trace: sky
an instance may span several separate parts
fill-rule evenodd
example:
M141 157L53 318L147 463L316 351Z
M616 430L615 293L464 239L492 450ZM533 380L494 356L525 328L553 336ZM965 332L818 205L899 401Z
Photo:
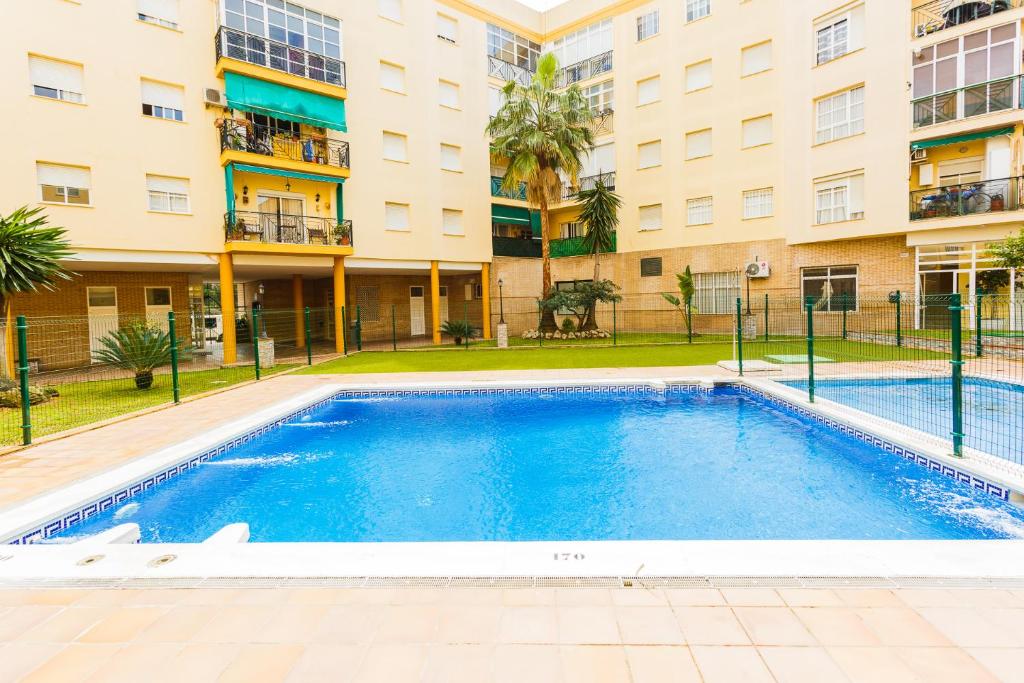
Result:
M567 0L519 0L521 3L538 10L545 10L560 4Z

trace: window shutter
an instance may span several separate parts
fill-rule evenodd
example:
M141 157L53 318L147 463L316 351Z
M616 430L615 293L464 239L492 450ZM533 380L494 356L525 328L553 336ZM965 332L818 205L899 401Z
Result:
M638 168L649 168L661 165L661 140L642 144L638 146Z
M490 116L495 117L503 104L504 97L503 93L499 88L491 87L489 90L489 96Z
M184 110L184 93L183 88L144 79L141 82L141 94L143 103L179 110Z
M742 147L752 147L765 144L772 142L772 118L771 115L749 120L743 122L742 127Z
M406 146L406 140L405 136L393 133L384 132L383 137L383 144L384 158L388 160L403 161L407 161Z
M63 186L84 189L91 189L91 171L87 168L41 163L37 163L37 180L40 185Z
M686 159L694 159L712 155L712 131L709 129L686 134Z
M770 69L772 64L772 43L769 41L742 49L742 58L741 75L746 76L761 72Z
M409 206L405 204L391 203L389 202L385 204L385 228L391 230L409 230Z
M189 192L189 183L187 179L166 177L153 175L146 175L148 191L155 191L187 195Z
M638 105L648 104L656 101L660 99L660 75L652 78L647 79L638 82Z
M437 36L454 44L457 40L458 30L458 25L456 20L445 15L437 14Z
M161 19L174 24L178 23L179 19L178 0L138 0L137 5L137 9L138 13L151 17Z
M32 84L49 88L77 93L83 93L83 66L40 57L30 56L30 73Z
M851 176L848 180L848 193L849 219L856 219L863 218L864 214L864 174Z
M460 151L458 147L451 145L441 144L441 167L446 170L458 171L462 170L461 164Z
M658 276L662 274L662 257L651 257L649 258L642 258L640 261L640 273L641 277Z
M379 15L395 21L402 21L402 9L401 0L378 0L378 11Z
M641 206L639 209L639 228L641 231L650 230L657 230L662 228L662 204L655 204L657 205Z
M583 158L583 169L580 177L584 177L613 172L616 170L615 163L614 143L609 143L595 147L588 155Z
M384 62L380 62L380 87L400 93L405 93L405 71L403 67Z
M464 235L463 218L463 212L459 210L443 209L443 233L447 235Z
M459 104L459 85L445 81L439 81L439 103L444 106L452 108L458 108Z
M708 60L703 62L686 67L686 91L689 92L712 86L712 61Z

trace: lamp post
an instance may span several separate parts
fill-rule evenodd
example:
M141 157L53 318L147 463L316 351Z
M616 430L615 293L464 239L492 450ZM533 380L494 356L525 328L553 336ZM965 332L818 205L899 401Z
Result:
M498 281L499 291L499 307L500 315L499 324L505 324L503 312L503 279L499 277Z

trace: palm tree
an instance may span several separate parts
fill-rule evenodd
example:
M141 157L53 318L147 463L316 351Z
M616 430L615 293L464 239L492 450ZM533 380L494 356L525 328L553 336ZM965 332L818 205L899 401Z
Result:
M528 203L539 208L542 236L542 292L545 300L552 294L549 235L549 205L559 199L561 194L561 173L576 184L582 166L581 157L592 149L594 140L592 125L593 116L587 100L575 84L562 91L555 91L557 61L552 54L546 54L539 59L537 71L528 87L509 80L503 89L504 103L488 125L486 131L492 139L493 155L510 160L502 181L502 190L512 192L525 182ZM543 332L557 330L553 311L545 306L540 327Z
M73 275L60 264L60 260L69 258L73 255L65 238L66 231L63 227L49 227L40 207L30 209L25 205L6 216L0 215L0 295L3 299L5 326L6 369L9 376L13 376L14 370L12 307L13 294L37 291L41 289L53 290L56 279L70 280Z
M692 314L695 310L692 305L692 300L695 293L695 282L689 265L687 265L684 272L676 274L678 290L681 296L677 297L669 293L662 293L662 297L679 311L682 316L687 329L688 339L692 339L693 334L691 323L691 318Z
M579 218L585 229L582 245L584 252L594 257L594 271L593 280L596 284L600 279L600 254L614 250L614 236L619 221L618 210L621 206L621 198L605 186L599 177L593 189L581 190L576 194L582 205L582 209ZM595 307L591 306L588 310L580 331L597 329Z

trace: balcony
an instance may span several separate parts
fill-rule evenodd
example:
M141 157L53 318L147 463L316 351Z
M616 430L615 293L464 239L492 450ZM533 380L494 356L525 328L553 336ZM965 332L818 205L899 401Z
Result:
M986 114L1014 109L1020 105L1020 75L990 81L930 95L912 100L913 116L913 125L915 129L936 124L965 119Z
M584 237L575 237L571 238L550 240L549 248L551 258L557 258L588 255L590 254L584 249L583 241ZM612 232L612 247L608 250L602 250L602 253L614 253L617 248L617 242L616 233Z
M999 213L1020 210L1022 177L1013 177L1004 179L991 180L918 190L910 192L910 220L915 221L928 219Z
M529 86L532 79L533 73L527 69L517 65L502 60L492 56L488 56L488 76L496 78L506 82L510 81L514 81L524 86Z
M239 242L275 245L301 245L327 247L351 247L353 243L352 221L316 216L308 216L235 210L225 215L226 242Z
M526 184L521 182L515 190L510 191L502 189L502 184L503 178L492 176L490 180L491 196L494 197L503 198L521 201L526 201Z
M587 80L612 71L613 65L613 51L609 51L560 69L556 74L555 83L555 88L564 88L575 83Z
M492 253L496 256L504 256L530 258L542 258L542 246L539 238L525 238L492 236Z
M345 62L341 60L277 42L269 39L222 26L216 35L216 57L218 61L223 57L233 59L268 68L291 75L345 88L347 83Z
M614 134L614 110L610 108L593 112L593 118L592 129L595 137Z
M956 2L952 0L928 0L914 4L912 8L912 20L911 25L914 38L920 38L942 30L952 28L1008 10L1024 6L1024 0L974 0L970 2Z
M246 120L226 119L221 122L220 129L221 152L237 152L339 169L349 170L350 166L349 143L329 138L325 135L297 134L293 132L255 124Z
M602 173L579 178L578 186L575 188L568 184L563 185L562 192L562 200L567 201L575 199L578 192L582 190L590 190L595 188L599 179L609 190L615 190L616 171Z

